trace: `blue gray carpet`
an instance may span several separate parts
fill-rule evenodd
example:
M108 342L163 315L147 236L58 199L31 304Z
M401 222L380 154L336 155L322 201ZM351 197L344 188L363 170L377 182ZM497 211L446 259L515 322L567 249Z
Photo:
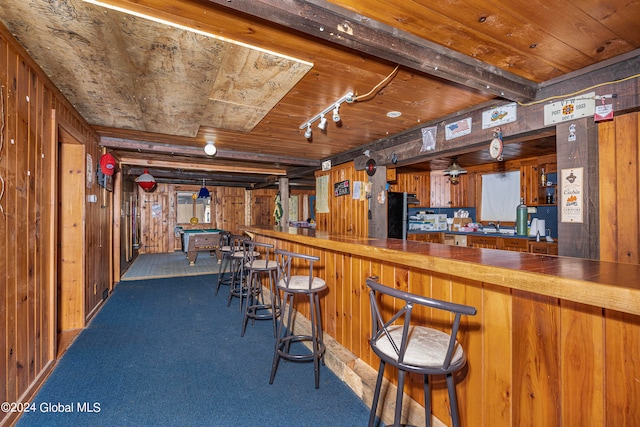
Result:
M42 426L363 426L368 421L368 407L325 366L321 367L321 388L314 389L313 364L281 361L273 385L268 384L274 344L271 321L260 321L248 326L245 336L240 338L242 317L236 300L227 308L227 287L215 297L214 275L121 282L104 306L67 351L34 400L33 411L23 415L17 425L21 427Z

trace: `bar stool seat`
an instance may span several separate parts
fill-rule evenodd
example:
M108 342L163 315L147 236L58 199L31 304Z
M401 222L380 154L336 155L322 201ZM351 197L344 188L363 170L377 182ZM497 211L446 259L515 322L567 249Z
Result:
M283 293L282 308L282 315L279 323L272 367L269 383L273 383L280 359L284 359L297 362L314 361L315 389L319 388L319 372L320 362L324 363L324 356L326 347L323 341L319 294L327 288L326 282L322 278L314 276L313 264L319 261L319 257L282 250L275 250L278 271L277 289ZM309 299L309 318L311 325L311 331L310 335L294 333L293 315L296 295L303 295ZM310 352L304 352L296 345L292 350L291 343L300 343L308 341L311 345ZM308 275L293 274L297 269L302 270L301 264L308 264Z
M277 318L280 314L279 293L276 291L275 286L277 271L277 263L272 257L271 252L275 246L271 244L256 242L251 240L244 242L246 256L244 260L244 268L248 273L247 282L247 301L245 306L241 336L244 336L249 319L251 319L253 324L257 320L272 320L273 324L273 335L276 336L277 330ZM266 273L269 292L269 301L267 302L264 297L261 279Z
M442 375L446 377L452 423L454 427L460 426L455 385L453 374L465 367L466 359L463 348L456 339L462 315L475 315L477 310L473 307L434 299L406 292L380 284L375 277L366 278L366 284L370 289L370 302L372 321L372 329L370 343L372 349L380 359L380 365L370 413L369 427L374 425L386 362L398 369L398 382L393 426L401 426L401 414L406 372L412 372L423 375L425 415L426 426L431 427L431 403L429 379L430 375ZM411 323L412 312L419 306L424 310L437 310L448 311L453 318L450 323L439 322L438 329ZM445 332L439 329L445 327Z

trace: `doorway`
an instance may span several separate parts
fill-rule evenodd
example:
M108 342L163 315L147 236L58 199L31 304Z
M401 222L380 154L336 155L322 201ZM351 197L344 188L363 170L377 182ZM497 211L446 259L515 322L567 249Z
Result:
M64 351L82 329L85 322L84 291L84 208L86 161L85 147L77 138L65 131L62 127L58 127L58 149L57 224L57 240L58 244L57 259L57 346L59 355Z

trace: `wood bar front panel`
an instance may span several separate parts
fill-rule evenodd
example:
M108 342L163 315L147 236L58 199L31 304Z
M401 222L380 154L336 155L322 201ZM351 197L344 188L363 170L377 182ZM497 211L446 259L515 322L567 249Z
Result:
M464 377L458 380L457 386L462 426L608 426L612 427L640 425L640 393L637 350L640 344L640 316L631 315L457 276L429 271L426 258L424 269L403 266L372 257L347 253L340 250L258 235L256 240L272 242L279 248L318 255L322 260L316 273L328 282L330 290L322 296L321 305L325 331L361 359L377 370L379 361L369 348L370 316L365 278L374 274L384 284L412 292L477 307L477 316L464 318L459 338L467 353L469 364ZM433 380L433 415L449 425L450 421L445 381ZM418 403L423 401L422 382L420 377L410 376L408 392ZM395 372L388 369L387 376L395 382ZM483 255L489 256L497 252L483 250ZM301 312L308 317L306 306ZM424 313L426 320L432 313Z

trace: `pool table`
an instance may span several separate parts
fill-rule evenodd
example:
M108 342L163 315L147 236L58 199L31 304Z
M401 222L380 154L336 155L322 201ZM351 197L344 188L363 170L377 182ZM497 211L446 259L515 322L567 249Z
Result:
M216 229L191 229L189 230L181 230L183 246L183 251L187 253L187 257L190 265L194 265L197 257L197 253L201 251L215 251L219 250L220 244L220 238L222 230Z

